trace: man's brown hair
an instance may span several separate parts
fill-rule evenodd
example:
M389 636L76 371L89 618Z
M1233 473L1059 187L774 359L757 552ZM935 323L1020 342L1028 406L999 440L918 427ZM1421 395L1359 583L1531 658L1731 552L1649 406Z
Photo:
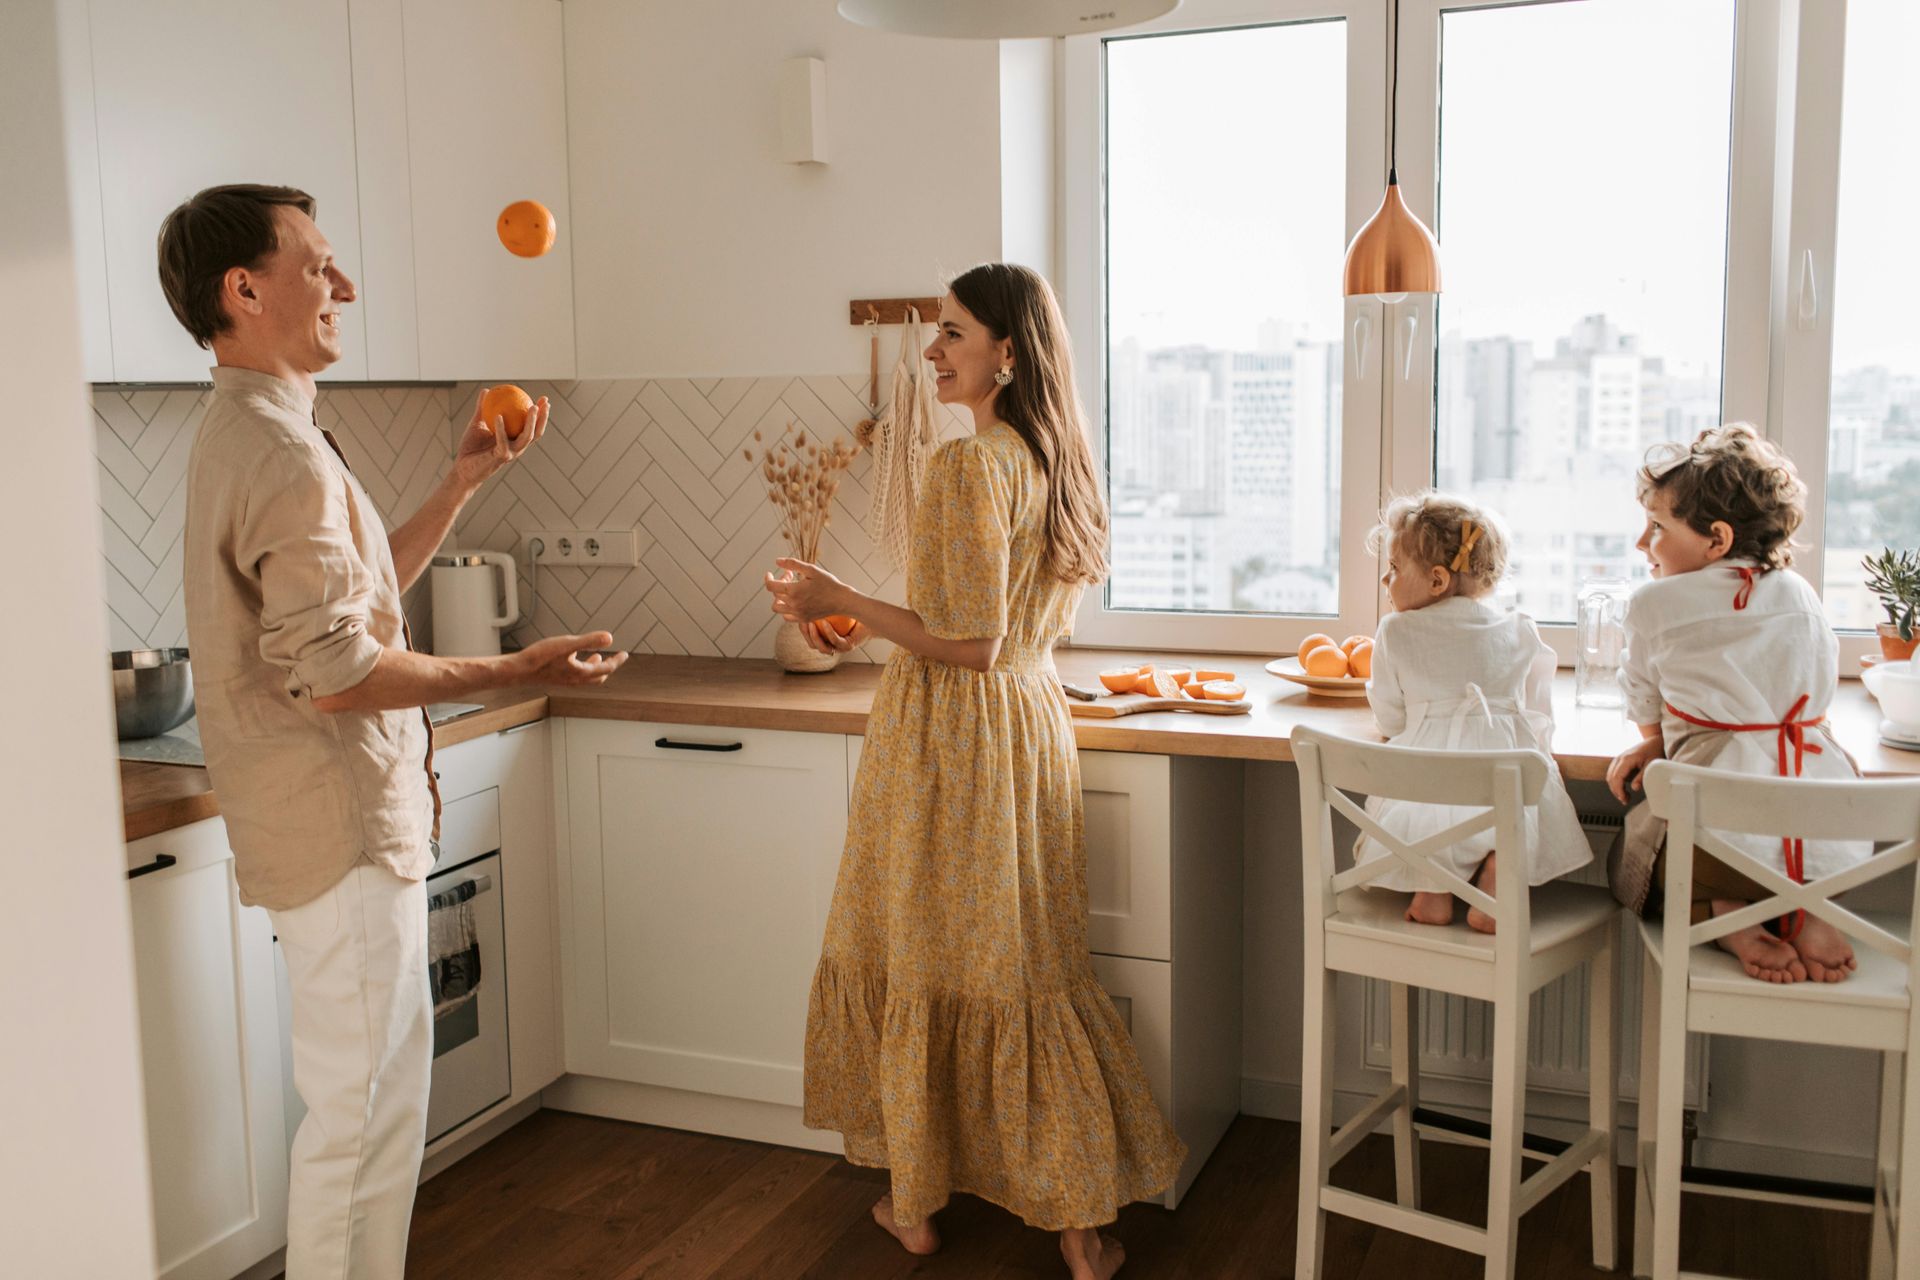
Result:
M257 270L278 247L275 206L291 206L313 218L317 204L309 193L290 187L254 184L230 184L203 189L173 210L164 221L157 240L160 283L173 313L201 348L209 348L214 337L231 327L232 321L221 306L220 297L226 272L235 267Z
M1673 515L1699 534L1709 535L1716 520L1726 522L1734 532L1730 556L1755 560L1769 569L1787 568L1792 562L1792 538L1805 516L1806 487L1786 453L1746 423L1733 423L1700 431L1691 445L1672 442L1653 446L1636 476L1636 495L1644 505L1655 491L1667 496Z

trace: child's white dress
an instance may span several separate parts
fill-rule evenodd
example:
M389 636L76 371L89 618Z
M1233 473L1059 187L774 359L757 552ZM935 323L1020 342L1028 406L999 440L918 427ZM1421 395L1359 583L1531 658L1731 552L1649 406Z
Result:
M1653 580L1634 590L1626 615L1627 649L1620 678L1630 722L1662 725L1666 759L1764 777L1781 777L1782 723L1793 713L1804 745L1797 777L1843 779L1858 776L1854 764L1823 722L1837 685L1838 644L1815 590L1793 570L1763 571L1751 560L1724 560L1699 570ZM1628 811L1624 840L1613 855L1610 873L1616 896L1637 913L1647 910L1655 859L1664 841L1665 826L1640 803ZM1804 878L1814 880L1865 860L1872 852L1867 842L1805 841ZM1782 841L1777 837L1716 833L1736 848L1785 873ZM1787 735L1787 776L1795 776L1795 754ZM1709 725L1755 725L1769 728L1731 731Z
M1549 756L1550 772L1537 806L1526 810L1525 831L1529 847L1528 884L1538 885L1589 864L1594 854L1556 768L1551 766L1551 685L1557 659L1526 614L1501 612L1474 598L1453 597L1419 609L1386 615L1377 631L1368 697L1381 733L1396 745L1448 750L1535 749ZM1366 811L1397 838L1412 843L1472 816L1477 809L1370 797ZM1490 829L1444 849L1436 859L1470 881L1494 844ZM1447 885L1401 864L1370 884L1400 891L1446 891ZM1391 856L1379 842L1363 834L1355 847L1358 862Z

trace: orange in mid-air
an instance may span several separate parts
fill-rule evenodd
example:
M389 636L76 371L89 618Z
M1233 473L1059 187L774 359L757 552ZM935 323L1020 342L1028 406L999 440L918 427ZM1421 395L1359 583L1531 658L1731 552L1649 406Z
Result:
M498 216L496 230L501 243L516 256L531 258L542 256L552 249L557 239L557 223L551 211L541 203L531 200L520 200L507 205Z
M1302 660L1303 668L1308 675L1326 677L1344 677L1350 675L1350 665L1348 657L1337 645L1327 644L1315 647L1307 652Z
M1324 646L1338 648L1337 644L1331 636L1323 633L1315 633L1305 638L1297 651L1297 655L1304 667L1309 652L1316 648Z
M520 387L509 383L488 388L482 398L479 410L482 420L490 426L498 419L502 420L509 439L517 438L525 428L533 403L531 397Z

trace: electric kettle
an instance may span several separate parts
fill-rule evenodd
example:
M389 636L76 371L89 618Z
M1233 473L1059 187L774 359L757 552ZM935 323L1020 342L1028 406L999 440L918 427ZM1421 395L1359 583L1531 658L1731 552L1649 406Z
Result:
M430 582L433 628L433 651L439 656L495 656L501 653L500 631L520 623L515 560L508 554L491 551L453 551L433 556Z

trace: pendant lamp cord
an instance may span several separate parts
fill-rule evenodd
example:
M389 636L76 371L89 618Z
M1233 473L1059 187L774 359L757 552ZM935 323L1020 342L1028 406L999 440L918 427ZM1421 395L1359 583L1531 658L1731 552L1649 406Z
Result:
M1390 118L1390 156L1389 185L1397 185L1397 102L1398 80L1398 38L1400 5L1399 0L1392 0L1390 40L1391 45Z

